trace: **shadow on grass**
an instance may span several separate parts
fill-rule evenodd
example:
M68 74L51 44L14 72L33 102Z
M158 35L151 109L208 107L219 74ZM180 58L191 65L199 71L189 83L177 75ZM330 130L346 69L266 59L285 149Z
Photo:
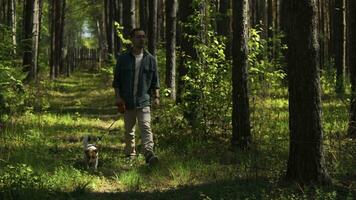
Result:
M148 192L138 192L134 191L124 192L89 192L86 188L80 187L76 188L73 192L61 192L31 189L27 189L22 191L12 192L6 192L0 193L0 197L3 199L76 199L80 200L99 199L113 200L120 199L143 199L147 200L152 199L201 199L242 199L250 197L256 197L254 199L261 199L264 193L272 188L272 184L263 180L244 180L229 180L190 186L182 186L177 189L173 189L161 192L160 191Z
M49 112L53 114L67 114L74 115L79 114L82 116L90 118L96 118L105 120L112 119L116 119L117 117L116 107L108 107L104 108L98 107L89 107L77 106L69 107L65 106L67 107L60 107L52 108L48 109Z
M43 190L39 190L27 188L19 191L12 191L0 192L0 199L16 199L20 200L24 199L28 200L35 199L43 199L60 200L65 199L88 200L100 199L105 200L112 200L123 199L131 200L135 199L154 200L169 200L180 199L184 200L197 199L316 199L323 199L331 197L327 195L333 194L333 199L353 199L356 195L356 191L348 191L343 188L340 188L336 186L324 188L322 190L316 189L308 189L305 191L301 191L294 187L287 186L283 186L263 180L236 179L234 180L226 180L195 185L182 186L176 189L172 189L164 191L142 192L137 191L119 192L89 192L85 186L79 186L71 192L66 192Z

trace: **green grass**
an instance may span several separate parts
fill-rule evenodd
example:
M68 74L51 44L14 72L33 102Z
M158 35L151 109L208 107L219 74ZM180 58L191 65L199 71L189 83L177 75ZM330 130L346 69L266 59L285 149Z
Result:
M347 126L347 104L337 98L328 98L323 100L323 124L325 136L325 147L328 170L334 178L334 182L331 186L317 187L301 187L296 184L284 184L281 180L285 172L288 155L288 102L285 94L272 95L251 99L251 119L254 142L249 150L236 152L229 149L230 132L202 136L194 133L182 123L181 113L163 98L163 108L153 111L153 129L156 142L156 150L160 158L160 164L154 168L146 166L142 154L134 161L126 161L123 154L123 123L122 116L116 113L113 97L113 91L109 83L97 74L81 71L68 78L61 78L49 84L39 86L42 90L33 91L39 95L32 99L34 109L9 120L0 138L0 199L282 199L355 199L356 174L354 170L356 148L353 142L344 137ZM99 168L95 172L85 169L83 161L81 137L86 134L101 136L99 143L100 152ZM118 119L110 129L109 126Z

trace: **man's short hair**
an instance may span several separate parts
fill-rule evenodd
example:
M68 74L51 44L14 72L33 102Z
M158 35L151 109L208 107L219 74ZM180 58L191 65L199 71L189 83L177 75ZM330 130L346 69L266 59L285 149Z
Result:
M135 36L135 32L137 31L141 31L146 32L141 28L135 28L131 30L130 35L131 38Z

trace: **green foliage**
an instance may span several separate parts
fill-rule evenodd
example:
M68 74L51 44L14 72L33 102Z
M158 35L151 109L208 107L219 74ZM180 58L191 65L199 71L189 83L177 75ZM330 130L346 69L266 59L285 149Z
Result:
M0 33L1 37L0 48L0 111L1 109L0 116L0 122L5 121L9 116L17 111L22 109L23 102L24 96L24 91L22 83L23 75L20 68L16 66L14 59L15 58L11 50L14 48L12 44L11 38L12 34L10 30L5 27L0 25Z
M112 82L112 81L114 70L116 63L116 58L112 55L110 55L109 58L108 62L103 66L99 68L100 75L102 76L105 83L109 86Z
M251 90L253 93L260 92L265 92L272 87L275 87L280 85L286 76L286 73L284 68L285 64L284 57L282 52L287 48L282 42L283 35L280 33L276 33L273 38L264 39L262 36L263 31L260 27L255 28L257 29L251 28L249 33L250 35L248 42L248 46L249 52L248 56L249 68L249 79L251 83Z
M132 42L131 41L131 40L125 38L123 32L124 27L117 22L115 20L114 26L115 24L116 31L118 36L120 40L123 45L123 49L124 51L128 49L125 48L128 48L129 44L130 46Z
M32 168L24 164L19 164L15 165L8 165L2 172L0 176L0 187L1 191L8 190L20 190L25 188L29 188L38 189L43 187L43 186L40 180L40 176L34 172Z
M188 24L182 24L194 33L200 34L185 34L184 37L192 43L195 50L196 58L192 58L186 55L182 55L185 61L184 65L186 66L188 73L183 78L185 85L183 96L183 106L188 115L193 115L193 127L205 133L222 132L226 129L226 125L230 119L231 86L230 81L231 61L226 59L224 52L225 48L225 38L218 36L214 31L212 25L207 21L212 20L206 16L213 15L213 8L207 3L205 4L206 8L206 15L202 12L200 8L203 1L197 0L193 2L194 15L190 16Z

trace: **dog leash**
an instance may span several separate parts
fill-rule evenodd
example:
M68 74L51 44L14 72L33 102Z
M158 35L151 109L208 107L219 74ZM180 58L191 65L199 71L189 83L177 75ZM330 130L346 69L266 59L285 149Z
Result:
M107 129L110 133L110 129L119 119L116 120L115 119Z

